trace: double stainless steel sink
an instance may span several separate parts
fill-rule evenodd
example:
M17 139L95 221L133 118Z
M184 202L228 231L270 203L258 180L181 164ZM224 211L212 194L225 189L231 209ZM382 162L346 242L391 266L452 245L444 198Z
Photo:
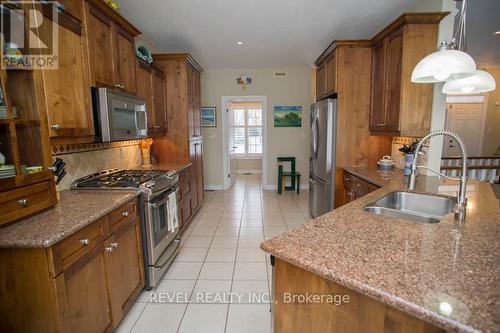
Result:
M424 223L438 223L444 215L453 212L457 202L456 198L442 196L438 196L402 191L395 191L387 194L376 201L365 206L363 210L372 213L415 222Z

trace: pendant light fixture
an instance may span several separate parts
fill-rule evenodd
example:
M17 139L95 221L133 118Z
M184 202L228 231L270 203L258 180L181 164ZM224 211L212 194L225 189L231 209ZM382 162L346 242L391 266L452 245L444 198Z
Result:
M481 70L477 70L474 75L465 78L453 80L448 80L444 85L442 91L445 94L452 95L471 94L475 94L487 92L492 91L496 89L496 85L494 77L489 73L485 71Z
M417 83L426 83L447 82L443 87L442 92L446 94L467 94L491 91L495 89L495 80L490 74L484 71L479 71L474 60L471 56L464 52L466 40L466 24L467 0L462 0L462 5L459 19L458 28L453 39L449 42L443 41L437 51L427 56L419 62L412 72L411 81Z

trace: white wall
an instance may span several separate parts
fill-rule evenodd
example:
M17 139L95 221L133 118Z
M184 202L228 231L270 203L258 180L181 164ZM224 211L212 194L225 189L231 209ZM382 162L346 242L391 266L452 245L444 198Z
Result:
M277 171L276 160L277 156L284 156L288 155L295 156L297 161L297 170L303 174L302 183L307 184L309 149L309 107L312 102L311 91L311 68L266 68L262 69L206 69L201 75L202 106L217 106L217 128L203 128L204 146L204 174L205 186L212 188L221 188L223 184L223 143L221 122L222 112L222 96L266 96L267 100L266 120L267 124L267 184L263 184L269 188L277 185ZM273 105L302 105L302 128L274 128L273 121ZM236 78L243 74L251 77L253 82L244 91L236 82ZM288 76L284 78L273 78L273 71L286 71Z

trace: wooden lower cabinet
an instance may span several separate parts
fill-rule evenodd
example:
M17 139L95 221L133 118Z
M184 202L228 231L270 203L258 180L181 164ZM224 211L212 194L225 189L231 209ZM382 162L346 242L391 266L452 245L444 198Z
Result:
M342 203L343 205L355 200L363 196L380 188L379 186L366 181L346 171L343 171L343 182Z
M179 172L179 196L178 200L179 202L178 206L180 211L179 214L181 221L181 233L188 226L192 219L194 211L192 197L193 195L196 196L196 190L194 190L194 194L192 189L197 189L192 187L192 164Z
M127 310L132 306L139 291L144 287L143 264L142 247L140 233L140 217L138 216L115 232L106 243L113 249L105 259L108 284L111 304L113 304L112 311L113 322L118 324L124 316Z
M111 332L116 328L143 288L144 284L144 272L140 224L140 218L136 210L131 209L138 204L135 199L49 248L0 249L0 328L0 332L79 332L92 333ZM119 220L113 217L125 210L131 214Z
M306 332L310 333L337 332L363 333L367 332L374 333L444 333L444 330L392 307L379 302L374 299L284 261L276 259L273 271L273 292L274 300L272 312L274 323L274 333L299 333ZM295 296L297 300L299 295L323 295L342 296L342 301L339 305L324 302L310 303L289 301Z
M55 286L56 300L59 307L59 314L61 318L61 322L62 332L86 333L87 332L105 332L112 331L113 321L107 284L105 277L107 272L106 257L110 254L105 252L105 242L102 242L92 251L58 276L55 280Z

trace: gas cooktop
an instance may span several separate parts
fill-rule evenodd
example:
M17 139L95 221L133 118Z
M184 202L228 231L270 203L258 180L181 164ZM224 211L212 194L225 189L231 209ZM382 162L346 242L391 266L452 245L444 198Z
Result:
M161 191L162 190L169 187L176 185L178 178L176 172L172 171L150 170L131 170L109 169L80 178L75 181L71 184L71 189L113 189L117 190L122 189L152 189L161 185ZM160 189L154 189L154 191L160 190Z

